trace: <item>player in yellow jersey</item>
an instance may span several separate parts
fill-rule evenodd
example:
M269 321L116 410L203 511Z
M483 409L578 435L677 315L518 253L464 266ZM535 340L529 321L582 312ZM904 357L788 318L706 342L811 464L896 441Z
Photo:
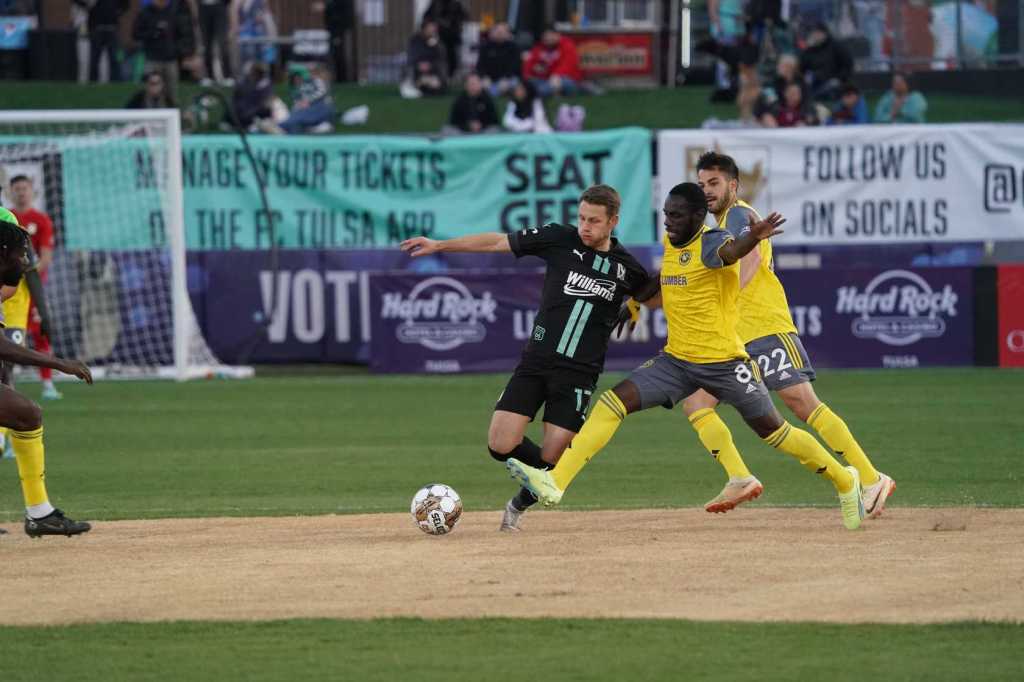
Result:
M52 505L48 497L45 479L42 414L38 405L15 391L8 385L0 384L0 426L9 429L17 464L26 510L24 530L31 538L46 535L77 535L91 530L90 523L73 521ZM28 235L19 225L8 210L0 208L0 296L10 296L28 270L33 267L31 246ZM90 370L84 363L43 354L13 343L5 337L0 336L0 362L51 368L92 382Z
M668 323L668 343L660 354L633 371L628 378L600 396L585 423L553 470L548 471L525 465L513 457L506 462L509 472L548 506L559 503L567 487L587 462L607 444L627 414L657 406L671 407L701 388L737 409L747 423L766 443L798 459L806 468L829 479L838 491L844 526L857 529L864 515L857 469L843 466L809 434L786 423L779 414L736 332L739 316L740 260L760 242L779 233L784 220L777 212L760 221L751 220L741 237L703 224L708 212L704 193L697 184L685 183L672 188L664 204L666 239L661 273L654 285L661 293L648 300L648 291L640 292L637 298L655 306L659 297Z
M810 383L815 379L815 373L792 320L785 292L774 270L771 240L764 240L740 261L739 319L737 330L748 354L758 365L766 387L777 394L795 415L814 429L833 452L855 467L860 474L866 518L875 518L882 513L887 499L896 488L892 478L876 470L842 419L820 401ZM683 402L683 410L707 449L726 470L729 480L720 494L704 506L708 512L725 512L761 494L764 486L749 471L736 451L728 430L713 410L719 401L707 391L700 390ZM749 223L761 220L756 211L737 197L739 174L735 161L729 156L710 151L700 157L697 164L698 183L706 195L708 207L718 226L738 238Z

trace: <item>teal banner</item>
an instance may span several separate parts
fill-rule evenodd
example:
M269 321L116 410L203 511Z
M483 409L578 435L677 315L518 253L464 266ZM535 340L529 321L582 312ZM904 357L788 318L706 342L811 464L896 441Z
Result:
M438 139L399 136L257 137L249 138L261 173L265 177L272 218L262 212L255 175L239 139L234 136L189 136L183 139L183 171L187 248L203 250L268 248L275 233L279 248L378 248L392 246L413 235L448 238L484 231L512 231L549 222L575 224L578 196L589 184L606 183L618 189L624 200L617 235L627 245L653 242L651 132L641 128L626 128L608 131L570 134L473 136ZM62 167L67 248L149 248L163 244L161 173L143 139L109 140L99 155L95 148L63 150ZM102 226L89 221L76 224L75 216L95 214L101 197L119 197L101 202L115 210Z

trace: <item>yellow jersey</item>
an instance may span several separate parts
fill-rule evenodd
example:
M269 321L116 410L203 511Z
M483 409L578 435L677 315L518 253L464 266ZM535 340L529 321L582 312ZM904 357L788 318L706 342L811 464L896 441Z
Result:
M789 308L784 288L774 271L773 252L770 238L759 242L760 263L751 280L739 291L739 320L737 331L744 344L761 337L778 334L797 333ZM738 200L721 214L715 216L719 226L737 238L748 229L749 218L752 214L757 221L761 219L756 210L742 200Z
M663 240L665 249L661 272L661 288L662 304L668 327L668 342L663 351L681 360L703 364L749 358L736 331L739 314L738 304L739 290L739 262L726 266L718 254L719 249L733 238L727 231L706 226L682 248L673 246L666 235Z
M28 287L23 277L17 286L15 294L3 302L3 317L4 325L9 328L24 329L27 327L29 314L31 305L31 298Z

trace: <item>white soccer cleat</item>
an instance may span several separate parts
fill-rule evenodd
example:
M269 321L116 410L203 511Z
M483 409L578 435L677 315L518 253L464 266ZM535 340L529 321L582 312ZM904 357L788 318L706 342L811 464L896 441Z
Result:
M746 502L757 498L763 493L764 487L756 477L751 476L735 481L729 481L718 495L704 506L705 511L711 513L725 513Z
M885 506L888 497L892 495L896 488L896 483L892 478L883 473L879 472L879 480L874 484L863 489L862 495L866 518L871 519L875 519L881 516Z
M513 533L521 531L519 524L526 510L520 510L513 505L513 500L509 500L505 507L499 531Z

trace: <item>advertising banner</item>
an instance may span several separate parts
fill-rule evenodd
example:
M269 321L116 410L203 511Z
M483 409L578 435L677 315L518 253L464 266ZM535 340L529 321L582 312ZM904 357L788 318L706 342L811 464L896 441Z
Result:
M542 135L483 135L437 139L410 136L254 137L251 142L261 175L266 179L272 217L263 212L253 170L236 135L188 136L182 140L186 237L189 250L267 249L274 233L278 247L321 249L386 248L414 235L448 238L484 231L513 231L550 222L575 224L579 194L592 183L607 183L617 188L623 197L618 236L626 244L654 243L651 207L651 132L637 127L597 132ZM159 174L144 139L111 139L104 148L102 173L97 172L93 148L69 149L62 154L65 215L88 215L95 207L96 195L131 197L117 205L117 220L102 230L77 229L71 220L64 228L65 246L70 249L123 249L162 246L161 199Z
M596 33L573 33L567 34L577 46L581 68L585 76L652 76L654 72L653 61L653 33L614 33L598 32Z
M371 277L371 338L370 365L373 372L440 373L507 371L516 365L533 329L533 321L540 303L544 274L538 270L533 272L503 271L480 273L453 273L431 276L408 274L376 274ZM660 318L663 333L664 319L659 310L655 316L649 316L629 338L617 339L610 344L606 365L610 369L630 369L655 353L664 345L664 336L650 333L652 318Z
M830 128L826 136L817 128L662 131L658 137L658 177L662 194L681 181L696 181L696 160L705 150L716 150L734 157L740 170L740 195L762 213L777 211L787 217L786 233L777 240L780 245L872 244L918 242L937 243L1024 239L1024 124L959 124L945 125L849 126Z
M962 366L974 364L973 276L970 268L919 268L882 270L871 269L792 271L781 273L793 318L814 367L884 367Z
M1024 367L1024 265L1014 265L1010 266L999 266L997 273L999 333L999 365L1006 367Z

